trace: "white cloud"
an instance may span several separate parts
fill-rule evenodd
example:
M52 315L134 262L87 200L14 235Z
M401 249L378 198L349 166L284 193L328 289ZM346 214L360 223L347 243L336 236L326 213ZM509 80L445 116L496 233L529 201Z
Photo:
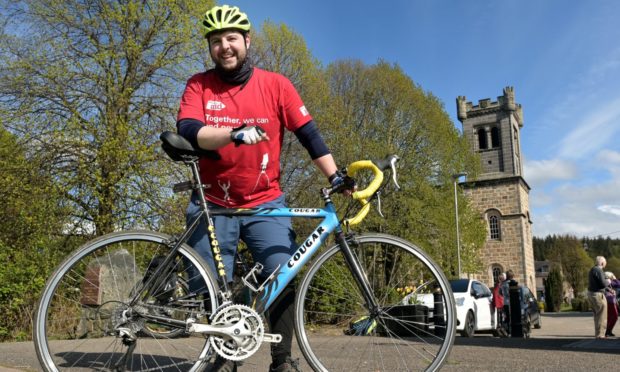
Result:
M596 158L598 168L601 168L610 173L615 180L620 180L620 152L610 150L606 149L599 152Z
M605 213L609 213L615 215L620 216L620 205L602 205L597 208L597 209Z
M548 206L552 206L554 201L553 196L545 192L540 188L533 188L531 191L529 200L530 202L530 208L533 209L540 208Z
M561 159L553 159L549 160L526 161L524 165L524 177L528 183L533 188L540 187L554 180L567 180L574 179L577 175L577 167L572 162Z
M620 166L620 152L615 151L606 149L601 151L597 154L597 158L599 161L607 163L613 166Z
M619 232L620 219L620 215L604 212L590 204L576 203L557 204L552 211L538 215L534 210L532 214L533 222L533 232L535 236L542 237L553 234L560 235L570 234L580 237L587 236L593 237L601 235L605 236L612 235Z
M581 119L571 132L561 140L559 154L563 158L575 159L584 157L603 147L608 143L612 141L616 133L620 131L620 125L615 123L620 123L620 98L616 98L598 107L592 109L586 116Z
M556 187L532 191L531 210L532 208L533 230L535 236L543 237L550 234L569 234L579 236L613 235L620 232L620 207L618 203L620 199L620 181L612 180L605 182L592 182L581 185L576 185L566 182ZM545 204L541 204L538 200L537 194L544 195Z

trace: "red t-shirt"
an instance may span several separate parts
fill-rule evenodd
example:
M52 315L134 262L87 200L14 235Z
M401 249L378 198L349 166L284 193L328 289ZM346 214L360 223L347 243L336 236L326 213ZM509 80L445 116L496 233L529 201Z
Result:
M294 131L312 120L299 95L289 80L281 75L255 68L252 75L245 87L229 85L221 81L212 70L194 75L188 81L182 96L177 120L186 119L196 119L209 126L216 127L235 128L245 124L249 126L259 126L266 131L271 140L252 145L241 145L237 147L232 143L218 149L221 159L213 160L204 158L200 160L201 179L205 186L205 192L208 200L219 205L234 208L249 208L274 199L282 194L279 184L280 172L280 154L285 128L290 131Z
M504 304L504 297L501 292L501 283L495 285L492 292L493 294L493 302L496 308L503 308Z

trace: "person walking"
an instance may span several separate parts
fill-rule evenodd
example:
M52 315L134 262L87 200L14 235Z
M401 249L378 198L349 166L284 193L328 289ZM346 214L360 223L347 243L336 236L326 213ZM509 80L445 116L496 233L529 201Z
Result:
M349 195L355 187L353 180L341 174L316 125L292 83L282 75L257 68L252 63L249 53L251 44L250 31L251 25L247 15L236 6L220 5L207 10L202 20L203 34L207 41L214 68L194 75L188 80L181 99L177 120L177 131L195 147L213 151L215 156L200 158L201 179L205 186L206 198L212 208L285 208L285 198L280 187L280 154L285 130L292 131L308 152L314 163L325 176L332 187ZM260 280L265 280L298 249L290 218L212 216L228 281L232 283L235 252L240 238L247 245L255 261L264 265ZM291 283L265 315L271 332L282 336L282 342L272 345L270 371L280 372L297 370L296 362L291 357L294 310L294 288ZM188 242L215 269L205 223L203 221ZM207 369L211 371L235 371L236 364L218 356ZM197 195L193 195L187 210L187 222L200 211Z
M492 291L493 295L493 308L496 315L496 326L497 332L500 337L506 337L508 334L507 329L505 325L504 312L504 297L502 285L506 279L506 275L504 273L500 273Z
M612 331L618 319L619 311L618 306L617 289L620 288L620 280L618 280L612 272L605 272L605 278L611 282L605 291L605 295L607 303L607 323L605 335L607 337L615 337Z
M588 279L588 288L587 295L594 314L595 337L598 339L606 339L605 335L607 326L607 301L605 297L605 290L610 281L605 278L603 270L607 264L606 259L602 256L597 256L596 259L595 264L589 272Z

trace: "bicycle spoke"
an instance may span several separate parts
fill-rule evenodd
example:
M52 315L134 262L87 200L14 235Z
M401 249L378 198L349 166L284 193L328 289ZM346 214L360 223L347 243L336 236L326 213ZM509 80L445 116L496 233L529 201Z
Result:
M449 284L438 267L418 248L400 239L384 235L357 236L354 246L355 256L361 265L379 308L377 313L370 313L355 279L345 264L338 247L334 247L324 253L312 263L298 290L296 314L296 334L304 355L313 368L320 371L335 370L343 371L374 370L388 371L397 370L434 370L443 364L452 346L455 332L455 312ZM435 309L425 302L433 296L430 284L437 285L445 295L441 297L446 324L445 329L435 324L428 314ZM411 304L404 304L404 287L418 285L421 280L425 285L420 286L421 291Z
M154 270L153 263L170 252L170 247L165 244L170 238L161 234L145 232L126 232L104 236L81 247L58 268L46 285L35 320L35 349L44 370L91 370L112 369L119 361L126 370L162 370L189 371L201 369L210 347L207 337L187 337L185 328L160 320L167 319L184 322L188 317L205 316L198 313L201 305L210 306L204 310L209 314L217 304L217 286L199 256L188 247L182 246L168 268L160 279L161 285L149 293L144 287L149 269ZM190 265L196 268L194 277L203 284L196 290L206 299L190 297L187 274Z

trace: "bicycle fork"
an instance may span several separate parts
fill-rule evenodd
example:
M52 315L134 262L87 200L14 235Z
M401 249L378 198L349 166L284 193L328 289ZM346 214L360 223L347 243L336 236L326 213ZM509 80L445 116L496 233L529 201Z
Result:
M346 237L343 231L338 231L335 238L337 243L340 247L345 259L345 261L351 272L364 298L370 317L374 319L379 313L380 309L365 273L358 259L352 250L348 242L351 242L353 246L355 243L354 237Z

